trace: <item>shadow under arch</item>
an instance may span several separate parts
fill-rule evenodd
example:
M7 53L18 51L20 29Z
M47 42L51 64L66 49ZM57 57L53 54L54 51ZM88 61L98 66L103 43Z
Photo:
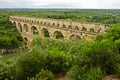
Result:
M98 29L97 33L100 33L102 29L100 29L102 28Z
M28 46L27 46L29 41L27 37L24 37L23 40L24 40L25 48L28 48Z
M83 31L87 31L87 28L83 27L82 30Z
M45 37L50 37L49 31L45 28L42 29L42 33L45 39Z
M27 43L28 42L28 38L26 37L24 37L24 39Z
M55 31L53 35L54 35L54 38L59 39L64 39L64 38L63 34L59 31Z

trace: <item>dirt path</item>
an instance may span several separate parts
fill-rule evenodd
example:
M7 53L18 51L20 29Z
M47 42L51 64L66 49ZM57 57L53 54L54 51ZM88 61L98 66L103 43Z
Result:
M111 75L103 77L103 79L101 80L120 80L120 76L118 79L116 76ZM67 80L65 76L66 75L64 75L56 77L56 79L54 80Z
M64 75L60 75L56 77L55 80L66 80L66 76Z
M118 79L116 76L111 75L103 77L103 79L101 80L120 80L120 76Z

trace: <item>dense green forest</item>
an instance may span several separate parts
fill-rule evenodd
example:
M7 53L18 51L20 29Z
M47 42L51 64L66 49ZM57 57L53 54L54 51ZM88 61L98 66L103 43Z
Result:
M15 27L16 26L11 24L13 23L9 22L9 19L10 13L3 10L0 10L0 49L14 49L19 47L22 43L21 44L22 38L20 34Z
M120 19L120 10L103 10L71 9L1 9L0 12L0 49L4 49L7 50L5 54L1 54L0 57L0 80L55 80L57 76L62 75L66 77L66 79L64 80L100 80L107 75L112 75L120 79L120 23L119 25ZM36 35L30 45L32 48L30 49L24 48L25 45L20 34L17 30L14 25L9 22L9 16L12 16L10 15L34 17L41 18L45 18L64 19L70 21L89 22L102 23L111 25L111 27L107 33L101 34L96 35L95 39L91 41L88 41L84 39L82 40L72 40L68 41L62 40L53 40L49 38L43 39L39 36ZM11 55L12 53L12 56L8 56Z
M69 21L73 21L88 22L93 22L100 23L109 24L113 24L120 23L120 13L119 9L117 10L118 9L114 10L109 10L105 9L107 10L102 9L104 10L100 9L102 10L98 9L87 9L89 10L85 9L86 10L82 9L17 9L19 10L15 9L10 9L12 10L5 10L1 13L7 12L11 15L24 16L32 17L43 18L47 18L60 19L64 19Z

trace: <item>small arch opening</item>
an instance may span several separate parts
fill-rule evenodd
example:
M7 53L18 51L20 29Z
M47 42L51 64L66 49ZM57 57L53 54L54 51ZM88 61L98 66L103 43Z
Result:
M65 24L64 26L63 24L63 28L66 28Z
M52 26L55 26L55 23L53 23Z
M39 21L37 21L38 26L39 25Z
M79 30L79 27L77 26L75 26L75 30Z
M49 22L48 25L49 26L51 26Z
M57 24L57 28L58 27L61 25Z
M43 22L41 22L41 25L43 25Z
M46 25L46 22L44 22L44 25Z
M72 26L70 25L69 24L68 29L72 29Z
M34 24L34 21L32 19L32 24Z

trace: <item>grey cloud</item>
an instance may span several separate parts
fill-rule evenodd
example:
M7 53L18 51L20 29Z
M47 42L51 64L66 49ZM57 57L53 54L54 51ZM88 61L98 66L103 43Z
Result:
M36 6L34 7L39 7L52 8L69 8L76 7L73 3L72 5L68 3L52 3L54 4L50 4L42 6Z
M115 0L117 1L113 0L85 0L87 1L83 0L68 0L70 1L62 0L0 0L0 8L42 8L40 7L45 8L100 8L105 9L109 8L120 9L120 0Z
M0 8L27 8L32 7L30 6L35 3L32 2L26 2L28 3L22 2L17 3L19 2L0 2Z

